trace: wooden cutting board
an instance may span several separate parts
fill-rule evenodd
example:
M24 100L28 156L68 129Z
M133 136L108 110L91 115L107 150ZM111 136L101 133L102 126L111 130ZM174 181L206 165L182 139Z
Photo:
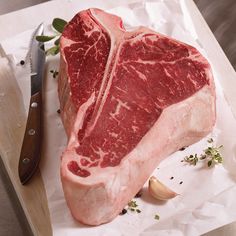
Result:
M39 171L27 186L22 186L19 181L17 169L21 145L25 128L26 116L23 111L23 103L19 89L16 85L13 79L10 83L6 84L4 80L0 79L0 96L4 89L5 95L0 98L0 154L8 174L16 192L25 213L34 235L47 236L52 234L52 230L44 185ZM0 32L0 39L5 40L19 33L34 27L43 21L49 24L54 16L59 16L66 19L69 11L71 13L80 9L90 7L91 5L99 7L100 1L80 1L54 0L47 3L43 4L6 15L0 16L0 25L2 30ZM220 81L224 89L227 94L227 98L232 107L233 112L236 116L236 105L235 86L236 88L235 72L223 52L192 0L187 0L187 7L191 13L191 18L196 28L197 33L201 36L200 42L205 49L210 60L215 67L218 74L225 75ZM103 9L115 7L119 4L131 3L136 1L124 0L115 2L111 0L106 2L107 6ZM1 79L3 73L7 73L13 77L10 67L4 71L0 67L0 77ZM15 18L20 20L19 27L9 27L9 25L15 25ZM6 60L0 59L1 63L7 64ZM9 22L7 28L5 22ZM32 19L29 21L29 16ZM3 57L4 55L0 53Z
M38 171L31 181L27 185L23 186L21 184L18 175L18 164L22 142L26 123L26 116L23 103L22 95L15 78L9 61L2 49L0 49L0 126L0 155L6 170L21 204L34 235L39 235L48 236L52 235L51 224L44 185L41 176L40 171Z

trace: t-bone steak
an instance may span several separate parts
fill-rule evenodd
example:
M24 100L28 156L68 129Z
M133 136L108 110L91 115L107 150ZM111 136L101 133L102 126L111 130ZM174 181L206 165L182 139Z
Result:
M194 47L158 33L146 27L140 27L133 31L125 31L121 18L98 9L89 9L80 12L65 26L60 42L60 50L61 54L59 82L59 96L62 120L68 137L68 145L62 156L61 167L61 179L66 200L72 214L79 222L90 225L97 225L108 222L115 218L132 198L137 193L160 162L169 155L183 147L190 145L200 140L212 130L215 122L215 88L209 63Z

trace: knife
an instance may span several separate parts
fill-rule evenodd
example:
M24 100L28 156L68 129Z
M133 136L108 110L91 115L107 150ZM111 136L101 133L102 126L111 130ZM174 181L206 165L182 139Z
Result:
M20 180L23 185L27 183L38 169L39 161L40 161L42 138L42 110L42 87L44 71L45 58L44 43L36 41L36 36L43 35L43 31L44 29L43 24L40 24L34 33L32 39L29 52L29 57L31 69L31 96L30 100L29 109L25 132L19 160L18 171Z

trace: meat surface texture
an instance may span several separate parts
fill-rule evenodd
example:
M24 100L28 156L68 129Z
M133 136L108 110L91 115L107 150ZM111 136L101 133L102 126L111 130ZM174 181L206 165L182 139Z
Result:
M169 155L183 147L190 145L200 140L211 131L215 123L215 89L210 66L206 59L193 47L153 31L145 27L140 27L133 31L126 31L120 18L98 9L89 9L80 12L65 26L60 42L61 57L60 64L59 86L58 88L62 119L68 138L68 145L62 156L61 167L61 179L66 200L72 214L79 222L90 225L97 225L108 222L116 217L139 190L160 162Z

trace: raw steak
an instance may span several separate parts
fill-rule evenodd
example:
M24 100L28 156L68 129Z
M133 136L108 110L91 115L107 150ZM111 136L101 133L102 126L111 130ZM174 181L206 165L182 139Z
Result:
M59 94L63 123L69 139L68 145L62 156L61 169L61 176L65 197L68 205L74 218L83 223L90 225L98 225L112 220L121 212L124 207L140 189L161 160L182 147L190 145L198 141L212 130L215 120L215 89L210 66L204 57L193 47L143 27L129 33L124 29L121 18L98 9L88 9L79 13L68 23L63 32L60 43L61 55L59 85Z

